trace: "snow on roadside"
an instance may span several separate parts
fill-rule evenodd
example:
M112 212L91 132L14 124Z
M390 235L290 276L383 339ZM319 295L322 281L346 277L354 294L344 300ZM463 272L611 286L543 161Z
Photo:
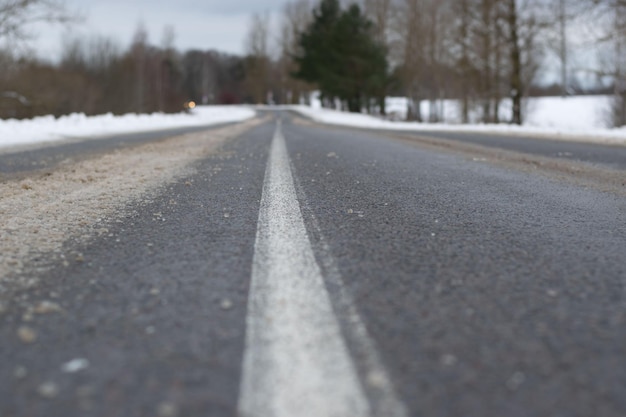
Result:
M185 127L204 126L230 122L240 122L256 116L254 110L241 106L200 106L189 113L167 114L158 113L152 114L129 114L118 116L110 114L94 116L87 116L83 114L73 114L56 118L52 116L46 116L23 120L0 120L0 148L4 147L25 145L76 138L102 137L107 135Z
M529 126L550 128L585 129L583 130L593 129L608 130L604 128L609 126L608 119L610 118L611 96L599 96L546 97L527 99L525 111L527 114L525 124ZM508 106L505 110L510 115L510 102Z
M527 120L525 126L516 126L505 124L476 124L464 125L459 123L458 103L452 100L443 101L443 111L447 123L441 124L389 121L363 114L351 114L317 107L295 106L278 107L294 110L314 120L324 123L363 128L409 131L457 131L528 135L558 139L626 145L626 129L608 129L603 127L609 100L606 96L552 97L529 99L527 107ZM196 126L205 126L229 122L238 122L254 117L255 113L252 107L238 106L199 106L190 113L141 115L131 114L116 116L110 114L95 116L86 116L82 114L74 114L57 118L47 116L26 120L0 120L0 148L79 138L85 139L115 134ZM406 111L406 98L390 98L388 102L390 110L400 114ZM427 103L422 103L423 114L428 114ZM506 112L506 102L501 109Z
M524 122L525 126L555 128L578 129L601 129L609 126L608 122L612 97L605 95L593 95L589 96L547 97L532 97L523 101ZM447 99L437 103L440 112L443 116L443 121L448 124L462 124L460 100ZM404 97L388 97L386 100L387 112L396 116L398 121L406 119L408 100ZM469 121L474 124L481 124L481 110L480 103L476 102L469 108ZM501 121L509 120L511 116L511 101L506 99L501 102L499 111ZM430 103L426 100L421 102L421 112L424 117L428 117L430 110Z
M608 104L605 97L574 97L565 99L552 97L552 98L537 99L529 103L527 123L522 126L503 124L461 124L455 119L448 123L443 124L389 121L364 114L347 113L329 109L300 106L291 106L290 109L321 123L363 128L405 131L458 131L509 134L586 142L626 145L626 128L619 128L613 129L603 128L602 113ZM455 115L454 103L446 103L446 115Z

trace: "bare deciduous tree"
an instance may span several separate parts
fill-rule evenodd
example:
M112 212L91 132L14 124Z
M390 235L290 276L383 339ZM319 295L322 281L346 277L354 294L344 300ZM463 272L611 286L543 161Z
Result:
M392 10L392 0L363 0L363 3L365 12L373 22L375 27L376 40L383 45L388 46L389 34L388 35L389 25Z
M589 0L599 13L599 19L604 22L604 31L598 39L598 43L609 47L611 51L607 53L609 59L605 61L603 66L610 69L598 71L598 76L608 77L612 80L614 96L611 111L611 122L613 126L618 127L626 125L626 58L624 52L624 48L626 44L626 0Z
M145 94L145 77L147 56L148 40L148 34L144 24L140 22L137 27L133 39L131 49L132 57L133 55L136 71L136 109L137 113L142 113L144 110Z
M423 94L420 81L424 52L423 43L419 41L423 33L422 14L422 0L403 0L396 8L393 15L394 29L392 33L391 49L393 57L400 62L399 74L405 89L405 94L408 100L407 119L422 122L422 117L420 105Z
M502 13L502 6L498 0L478 0L478 13L476 17L477 21L474 26L474 30L478 77L477 83L478 95L482 109L481 120L486 123L499 122L499 110L503 92L503 81L505 77L503 59L506 43L503 34Z
M459 48L457 63L458 71L461 81L460 91L461 95L461 117L462 123L469 123L470 97L470 86L475 83L472 83L473 67L474 66L470 50L473 39L472 28L472 22L475 20L472 12L473 8L469 0L460 0L454 5L458 23L458 35L456 38Z
M426 52L425 54L429 88L429 122L441 122L443 119L443 100L446 95L446 86L444 81L446 76L446 68L452 67L451 56L451 51L448 43L451 36L451 24L453 17L451 0L425 0L426 8L425 9L427 26L425 34Z
M394 56L401 64L401 73L411 106L410 117L421 121L417 103L427 98L430 102L429 122L441 121L443 114L442 104L445 97L455 97L460 100L461 120L466 123L477 119L470 112L474 107L473 103L481 103L481 119L485 122L499 122L500 99L508 95L513 105L511 120L515 123L521 123L523 116L522 100L537 73L542 57L542 36L546 23L538 18L545 3L539 0L458 0L454 1L416 0L404 0L400 3L394 3L396 8L394 26L397 30L391 43Z
M10 42L29 38L28 26L36 22L66 23L74 20L78 18L71 14L68 10L63 0L0 0L0 39Z
M247 58L246 73L246 84L252 96L252 100L258 104L267 102L268 96L268 85L270 69L269 38L269 25L270 23L268 14L254 14L252 18L246 40L245 47Z
M164 111L166 106L167 99L171 92L174 81L174 74L177 70L174 68L175 54L174 44L176 36L174 28L170 25L164 26L161 42L161 50L158 57L157 70L156 85L158 101L158 107L159 111Z
M311 91L312 87L301 80L295 79L290 74L297 72L297 65L293 58L298 52L298 43L300 34L305 31L311 20L313 7L310 0L298 0L286 4L283 10L283 16L281 24L281 30L280 47L281 55L279 59L279 83L281 87L282 93L281 101L288 104L297 103L306 99L305 94Z
M504 0L503 14L504 32L506 43L505 47L508 51L509 61L509 76L510 98L512 103L511 124L523 124L523 98L527 96L528 90L536 75L541 63L543 51L543 46L541 41L543 33L551 22L539 18L539 10L542 5L540 1L526 0Z

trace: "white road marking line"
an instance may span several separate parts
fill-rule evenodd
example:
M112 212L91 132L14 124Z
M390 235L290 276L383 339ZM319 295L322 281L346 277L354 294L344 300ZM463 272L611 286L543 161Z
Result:
M373 416L378 417L407 417L409 414L404 404L398 398L387 371L383 365L379 354L353 302L351 296L345 287L342 279L329 247L322 234L317 219L313 216L313 226L316 230L321 240L318 249L321 253L322 266L327 280L336 290L335 303L336 311L343 316L350 325L346 330L346 336L352 344L353 354L358 358L360 362L364 388L369 397Z
M348 417L370 416L371 410L353 362L343 339L308 238L297 199L284 139L278 123L272 143L265 179L258 223L247 317L247 330L239 404L239 414L243 417L296 417L305 416L328 417Z

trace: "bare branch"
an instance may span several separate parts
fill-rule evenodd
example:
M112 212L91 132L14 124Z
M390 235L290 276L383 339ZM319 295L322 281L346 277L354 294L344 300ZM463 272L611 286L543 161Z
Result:
M79 20L79 17L69 12L63 0L0 0L0 40L10 41L17 41L24 40L29 38L28 27L33 24L42 22L54 24L65 24Z

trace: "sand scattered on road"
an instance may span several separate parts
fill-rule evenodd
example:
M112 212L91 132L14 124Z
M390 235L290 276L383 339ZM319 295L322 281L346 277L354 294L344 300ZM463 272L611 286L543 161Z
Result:
M211 154L227 139L238 135L258 124L260 120L252 120L247 122L210 131L185 135L106 154L90 159L77 162L66 161L54 169L25 178L0 182L0 275L0 301L3 292L31 287L37 284L37 280L24 273L31 272L35 258L54 259L63 257L61 251L63 243L71 239L81 241L106 233L105 223L122 216L127 205L148 197L162 186L192 172L192 163Z

